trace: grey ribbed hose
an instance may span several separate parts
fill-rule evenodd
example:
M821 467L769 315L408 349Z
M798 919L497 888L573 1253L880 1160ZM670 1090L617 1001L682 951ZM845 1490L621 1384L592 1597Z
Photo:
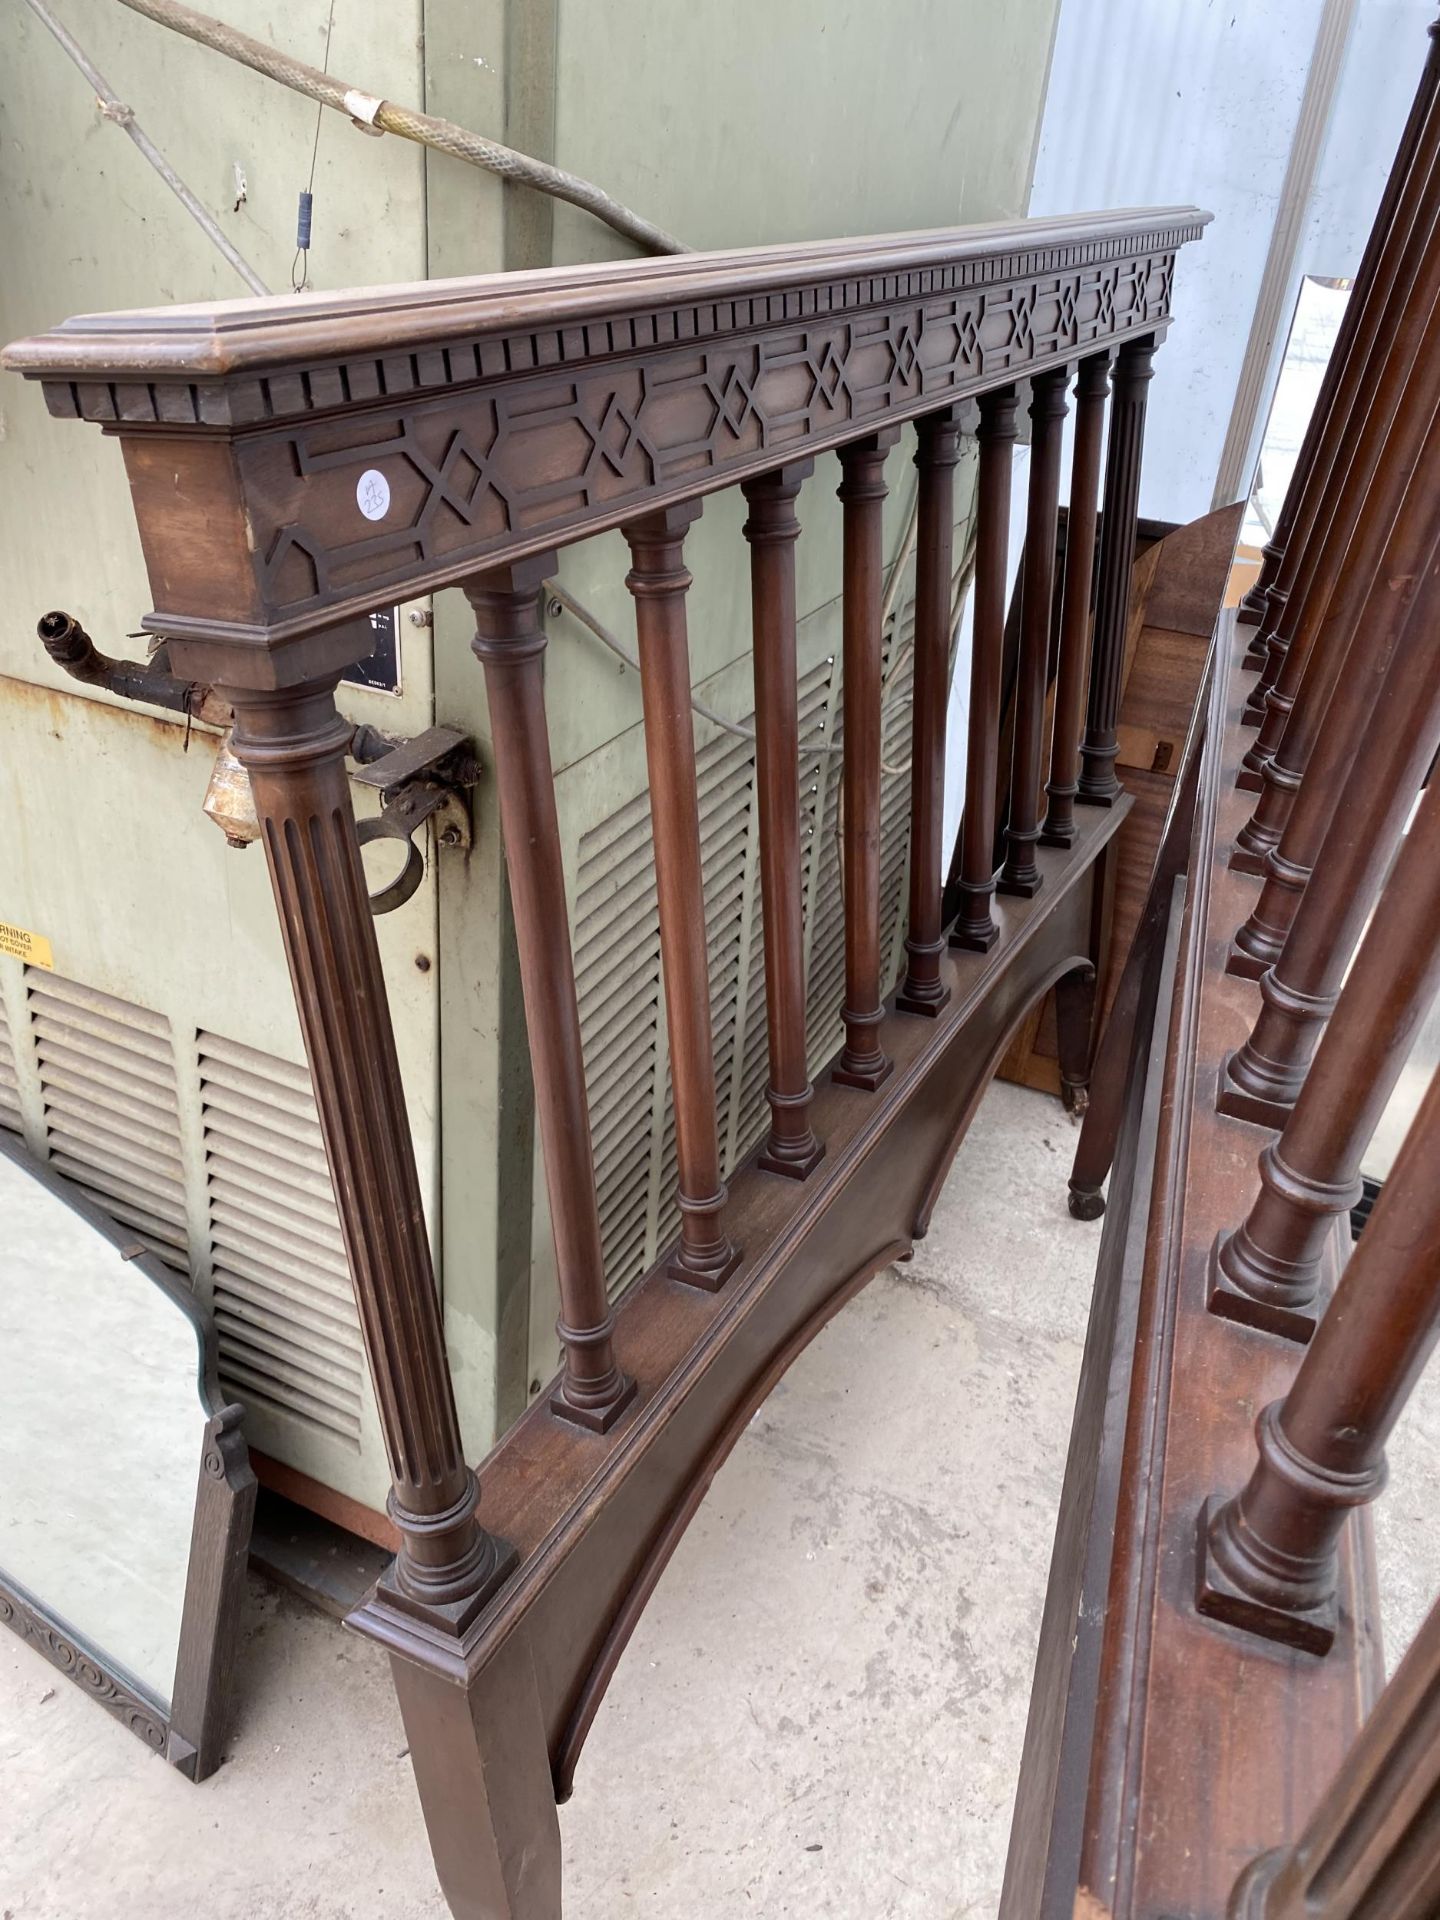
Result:
M381 99L363 118L372 126L448 154L499 176L579 206L648 251L675 255L691 250L672 235L620 203L594 183L523 154L447 120ZM124 6L351 118L356 118L354 94L369 107L374 97L176 0L120 0Z

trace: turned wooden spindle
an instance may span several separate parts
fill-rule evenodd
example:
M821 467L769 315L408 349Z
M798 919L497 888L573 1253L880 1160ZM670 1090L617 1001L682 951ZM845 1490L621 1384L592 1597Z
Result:
M948 1002L951 990L941 979L941 958L946 946L942 925L942 846L946 712L948 701L951 590L953 566L954 471L960 456L960 408L953 405L919 420L915 462L919 477L914 644L915 673L912 703L911 828L906 974L895 1003L900 1010L934 1017Z
M1286 613L1288 639L1276 679L1264 692L1260 733L1242 760L1236 784L1259 787L1283 736L1308 724L1312 736L1359 621L1367 592L1384 557L1386 542L1421 452L1440 392L1440 219L1411 289L1384 365L1376 375L1357 438L1335 470L1336 496L1325 513L1326 542ZM1303 770L1303 750L1292 736L1287 742L1286 762Z
M801 529L793 505L814 463L805 459L742 484L749 511L743 532L751 548L752 619L765 981L770 1075L767 1094L772 1116L769 1135L758 1165L791 1178L804 1179L822 1159L825 1148L812 1131L810 1111L813 1094L807 1067L802 885L799 839L799 740L796 624L795 543Z
M1419 91L1427 100L1410 165L1398 179L1393 219L1382 237L1370 285L1353 290L1346 308L1355 315L1351 339L1333 386L1333 401L1323 416L1322 442L1299 505L1256 642L1266 648L1263 671L1246 704L1246 719L1258 725L1263 718L1265 692L1275 683L1293 639L1298 618L1317 593L1328 596L1336 568L1343 559L1353 506L1346 504L1344 481L1354 462L1367 414L1373 413L1377 387L1399 353L1403 357L1406 314L1413 314L1417 277L1435 244L1434 225L1440 200L1440 107L1435 98L1434 41Z
M1044 762L1046 700L1064 418L1068 369L1060 368L1034 378L1029 416L1032 424L1026 532L1022 564L1019 655L1016 685L1014 737L1004 860L997 884L1002 893L1029 898L1038 893L1042 880L1034 855L1040 835L1040 796Z
M1076 837L1074 802L1077 793L1090 640L1090 620L1105 404L1109 388L1109 355L1101 353L1081 360L1075 392L1076 418L1068 516L1050 774L1047 786L1048 804L1040 843L1068 849Z
M1334 692L1328 699L1312 752L1307 745L1313 707L1292 715L1298 739L1292 744L1289 728L1273 763L1266 769L1266 787L1256 812L1237 840L1230 865L1254 862L1265 877L1256 905L1235 935L1226 970L1257 979L1279 960L1312 873L1343 798L1347 815L1378 800L1370 749L1361 747L1380 707L1395 714L1397 699L1411 702L1409 710L1399 709L1401 730L1424 720L1432 648L1422 622L1416 625L1417 597L1425 588L1440 538L1440 423L1436 425L1414 470L1415 481L1397 518ZM1381 739L1375 749L1382 757L1395 742Z
M478 1485L463 1452L397 1054L344 763L354 727L334 707L336 677L275 692L225 685L235 716L234 748L248 775L264 841L393 1487L388 1506L401 1540L397 1560L362 1613L368 1622L393 1613L423 1617L429 1630L460 1636L514 1564L514 1551L488 1534L477 1520Z
M1440 989L1440 786L1432 784L1425 794L1282 1134L1260 1152L1260 1190L1240 1228L1219 1238L1212 1250L1210 1308L1223 1316L1301 1341L1310 1337L1317 1319L1324 1253L1336 1224L1362 1196L1361 1161L1409 1058L1414 1036Z
M1121 696L1138 512L1147 391L1153 372L1154 336L1147 336L1122 346L1116 358L1112 386L1087 715L1077 799L1091 805L1112 806L1122 790L1114 769L1118 746L1116 730Z
M1309 813L1298 806L1285 842L1271 857L1270 881L1299 895L1280 956L1260 979L1261 1009L1249 1038L1223 1065L1219 1103L1220 1111L1276 1127L1284 1124L1304 1082L1323 1025L1334 1009L1345 974L1420 786L1440 745L1440 650L1434 645L1434 623L1440 600L1440 495L1424 503L1435 533L1422 577L1404 583L1414 600L1351 766L1337 781L1329 827L1308 878L1290 886L1301 865L1285 870L1292 847L1309 852L1300 837ZM1326 734L1344 732L1346 717L1337 693ZM1305 801L1323 769L1318 751L1300 797Z
M879 919L881 830L883 507L887 494L884 472L886 456L898 438L898 428L888 428L839 449L843 476L837 495L843 504L843 771L846 994L842 1013L846 1038L833 1080L871 1092L890 1075L893 1064L878 1042L883 1018Z
M544 693L545 633L541 610L540 585L558 566L555 553L543 553L517 565L473 578L465 588L477 624L473 648L484 669L491 724L491 748L506 856L562 1309L556 1326L564 1356L561 1384L549 1402L554 1414L596 1432L608 1431L637 1391L616 1363L605 1279L577 997Z
M991 910L995 886L995 824L1006 601L1011 480L1016 429L1017 394L1012 387L982 394L979 403L976 545L965 794L959 846L958 915L949 934L952 945L969 951L987 951L999 936Z
M1333 1641L1336 1621L1336 1544L1349 1511L1375 1498L1384 1486L1386 1442L1440 1334L1440 1078L1435 1075L1328 1307L1321 1317L1285 1400L1268 1405L1257 1420L1258 1458L1247 1486L1231 1500L1206 1502L1196 1602L1211 1617L1323 1654Z
M669 1270L674 1278L716 1291L738 1266L742 1253L731 1241L722 1217L727 1195L722 1181L718 1137L706 927L685 597L692 580L683 561L684 535L701 511L700 501L691 501L643 516L622 528L633 558L625 582L635 600L663 973L674 1104L682 1242Z
M1436 1844L1435 1808L1440 1796L1440 1605L1433 1608L1365 1721L1295 1844L1278 1847L1252 1861L1237 1881L1227 1906L1227 1920L1432 1920L1440 1910L1440 1848Z

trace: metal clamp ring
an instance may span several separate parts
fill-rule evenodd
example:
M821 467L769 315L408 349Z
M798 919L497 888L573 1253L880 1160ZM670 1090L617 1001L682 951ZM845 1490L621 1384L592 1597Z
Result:
M380 839L394 839L404 843L407 850L406 860L396 878L368 896L372 915L378 916L396 909L405 904L418 890L424 875L424 857L408 830L399 822L389 819L383 813L357 821L357 839L362 846Z

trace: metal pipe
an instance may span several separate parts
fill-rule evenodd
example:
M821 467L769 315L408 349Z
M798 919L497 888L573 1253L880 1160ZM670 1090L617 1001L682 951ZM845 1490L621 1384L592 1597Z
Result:
M641 247L662 255L690 251L680 240L628 208L592 182L521 153L447 120L375 97L175 0L120 0L132 10L345 115L365 129L393 133L485 169L505 179L581 207Z
M156 659L145 663L114 659L101 653L74 617L58 609L45 614L37 624L37 633L50 659L71 677L86 685L102 688L122 698L198 716L208 690L204 685L180 679L166 670L163 647Z

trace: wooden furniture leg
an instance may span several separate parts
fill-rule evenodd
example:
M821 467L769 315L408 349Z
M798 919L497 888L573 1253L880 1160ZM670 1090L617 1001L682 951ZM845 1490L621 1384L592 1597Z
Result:
M439 1883L455 1920L561 1920L561 1841L546 1735L528 1635L518 1631L475 1678L464 1686L397 1656L391 1666Z
M1068 1210L1078 1219L1092 1220L1106 1210L1102 1189L1112 1167L1121 1130L1137 1035L1148 1032L1162 948L1169 923L1175 881L1185 871L1190 849L1208 717L1214 688L1215 660L1212 648L1184 749L1173 798L1146 899L1096 1051L1088 1091L1088 1102L1069 1180Z

